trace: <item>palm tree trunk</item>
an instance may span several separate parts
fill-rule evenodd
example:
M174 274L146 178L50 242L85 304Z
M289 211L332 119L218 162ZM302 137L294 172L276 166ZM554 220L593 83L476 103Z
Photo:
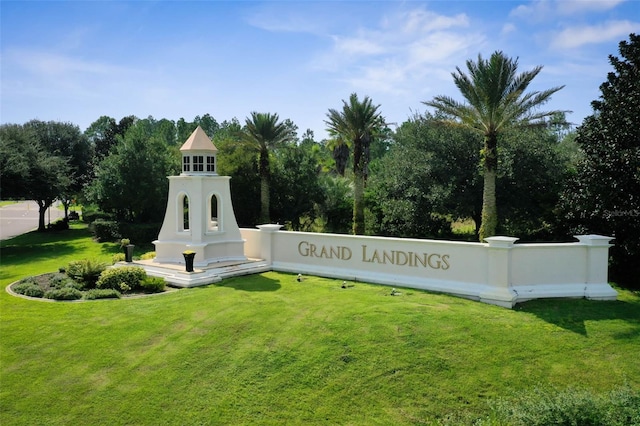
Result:
M482 207L481 224L479 234L479 238L481 242L488 237L495 236L498 222L496 196L497 154L497 135L493 134L485 135L484 162L483 204Z
M488 237L495 236L496 232L497 224L496 187L496 174L495 170L485 170L484 176L483 197L483 202L481 222L479 233L480 242L481 241Z
M361 169L354 172L354 195L353 218L353 235L363 235L365 231L364 202L364 175Z
M261 183L260 187L261 191L260 196L261 203L260 218L261 224L266 224L270 223L270 174L268 152L265 150L260 153L259 163Z

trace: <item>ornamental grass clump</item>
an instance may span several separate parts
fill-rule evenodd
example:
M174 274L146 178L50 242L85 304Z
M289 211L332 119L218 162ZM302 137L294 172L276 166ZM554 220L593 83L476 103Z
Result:
M70 262L66 269L66 272L69 277L78 282L83 284L84 288L88 289L95 288L96 284L101 274L107 267L106 263L89 259L85 259L81 260Z

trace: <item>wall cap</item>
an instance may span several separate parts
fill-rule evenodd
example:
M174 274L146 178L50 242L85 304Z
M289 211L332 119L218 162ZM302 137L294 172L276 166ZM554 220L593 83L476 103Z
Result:
M610 244L614 237L605 236L593 234L587 235L581 235L573 236L578 239L580 244L592 246L599 246L610 247L614 244Z
M490 237L484 239L488 244L490 248L512 248L514 244L519 238L514 237L500 236Z
M259 225L255 226L261 231L268 232L276 232L280 230L283 226L284 225L274 224L266 224L262 225Z

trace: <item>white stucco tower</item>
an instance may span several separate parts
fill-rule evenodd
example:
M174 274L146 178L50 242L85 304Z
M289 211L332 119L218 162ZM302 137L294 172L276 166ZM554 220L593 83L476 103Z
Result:
M164 221L157 240L153 242L156 248L156 257L153 263L168 263L185 264L183 252L189 250L196 252L194 266L204 267L215 263L233 261L247 261L244 251L244 243L233 210L230 192L230 177L217 175L217 149L202 128L198 126L180 149L182 156L182 173L178 176L169 176L169 194Z

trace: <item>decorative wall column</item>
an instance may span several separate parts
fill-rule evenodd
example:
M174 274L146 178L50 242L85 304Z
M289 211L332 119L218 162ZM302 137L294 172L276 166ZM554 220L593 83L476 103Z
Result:
M271 265L273 261L273 255L272 255L274 248L273 235L277 232L282 228L282 225L272 224L266 224L264 225L258 225L257 227L260 231L260 243L261 257Z
M516 301L517 295L511 287L511 251L518 238L510 237L497 236L484 239L488 243L487 250L487 290L480 294L480 300L483 302L509 308L512 308Z
M586 276L585 297L589 299L604 300L616 300L617 296L617 292L608 284L608 271L609 249L614 245L609 242L614 239L612 237L597 235L579 235L574 237L580 242L578 244L586 246Z

